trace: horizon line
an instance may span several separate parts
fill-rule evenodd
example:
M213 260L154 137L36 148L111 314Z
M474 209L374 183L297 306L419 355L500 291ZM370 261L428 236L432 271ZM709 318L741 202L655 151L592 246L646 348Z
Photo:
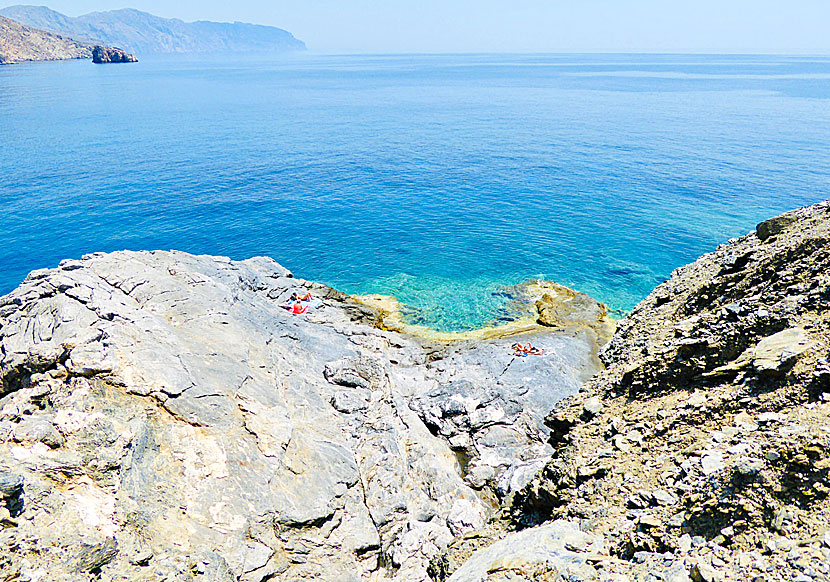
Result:
M368 50L364 51L354 50L318 50L311 47L304 51L299 51L293 54L301 54L325 56L410 56L503 55L550 56L557 55L650 55L681 56L708 55L731 56L804 56L822 58L830 58L830 49L823 53L811 51L806 49L802 50L785 51L776 49L730 50L724 49L699 49L679 50L647 49L625 50L603 49L556 49L536 51L514 50L456 50L452 51L438 50L434 51L426 50L402 51Z
M572 49L568 48L555 48L539 50L507 49L503 50L483 49L457 49L453 50L431 49L402 50L372 49L327 49L319 50L308 46L308 42L298 37L284 25L266 24L240 20L185 20L178 17L160 16L154 13L127 6L105 10L95 10L76 16L72 16L54 9L44 4L27 4L17 3L1 7L0 10L16 7L26 7L43 8L70 18L77 18L88 15L122 11L132 11L150 15L161 19L178 21L187 24L206 22L226 24L240 24L276 28L289 33L306 45L305 53L321 55L342 56L383 56L494 55L665 55L669 56L704 55L743 56L792 56L822 58L830 56L830 46L824 49L802 48L740 48L652 48L618 49L609 47Z

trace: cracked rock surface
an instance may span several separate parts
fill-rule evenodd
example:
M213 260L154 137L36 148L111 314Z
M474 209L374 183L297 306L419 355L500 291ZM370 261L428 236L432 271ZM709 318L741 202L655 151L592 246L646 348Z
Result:
M327 287L297 279L270 258L239 261L174 252L120 252L64 261L58 268L33 272L17 290L0 301L0 579L25 581L152 580L212 582L278 580L427 580L427 565L457 537L484 526L502 499L525 487L554 452L543 418L558 400L574 393L598 368L599 333L586 323L535 333L533 343L546 349L545 356L517 358L508 347L516 338L439 345L375 328L372 310ZM323 303L307 316L294 316L282 307L294 291L309 291Z

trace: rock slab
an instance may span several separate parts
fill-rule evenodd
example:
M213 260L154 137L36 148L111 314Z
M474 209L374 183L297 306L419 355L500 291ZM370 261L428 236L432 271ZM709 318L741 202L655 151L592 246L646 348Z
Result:
M57 268L33 272L16 291L0 299L0 542L8 549L0 568L22 578L42 571L57 579L243 581L282 579L426 581L429 562L457 537L482 526L494 512L494 500L522 487L551 456L544 416L555 400L574 393L598 368L596 336L547 332L532 339L549 350L544 357L515 358L509 339L437 345L377 329L366 323L367 311L336 290L297 278L270 258L241 261L173 252L121 252L65 261ZM321 304L308 315L296 316L283 308L293 292L311 292Z

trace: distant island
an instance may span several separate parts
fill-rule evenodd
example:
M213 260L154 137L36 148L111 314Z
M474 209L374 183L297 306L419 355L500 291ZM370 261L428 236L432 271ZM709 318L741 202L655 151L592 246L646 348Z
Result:
M305 50L307 46L288 32L279 28L238 22L228 23L201 21L187 23L177 19L166 19L133 9L126 9L91 13L77 17L70 17L43 6L18 5L0 9L0 15L25 26L72 39L78 46L88 46L90 56L92 45L116 46L135 54L233 52L279 52ZM85 54L81 56L65 58L87 58ZM3 42L4 37L0 37L0 47Z

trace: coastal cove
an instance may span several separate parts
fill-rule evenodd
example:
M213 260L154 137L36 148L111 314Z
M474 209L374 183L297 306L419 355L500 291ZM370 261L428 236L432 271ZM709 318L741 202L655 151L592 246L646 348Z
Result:
M350 294L392 294L403 303L406 321L444 331L469 330L498 321L511 299L509 287L539 277L585 292L617 310L629 310L678 267L775 214L825 199L830 188L830 60L823 58L760 56L593 55L333 56L294 54L280 57L148 57L129 67L93 67L84 62L41 63L0 68L0 168L3 211L0 215L0 294L11 292L29 271L95 251L170 249L242 259L259 255L272 256L304 279L318 280Z
M39 572L61 581L263 582L276 579L351 582L504 582L741 581L763 579L828 581L830 557L830 207L830 200L765 220L753 231L676 270L611 331L603 308L591 299L553 284L538 283L520 289L526 296L549 295L535 304L540 322L555 325L518 336L439 342L385 329L387 314L323 284L300 279L269 257L254 257L241 261L174 251L95 253L34 272L0 302L0 536L0 570L11 580L32 580ZM299 315L283 307L306 294L312 310Z

